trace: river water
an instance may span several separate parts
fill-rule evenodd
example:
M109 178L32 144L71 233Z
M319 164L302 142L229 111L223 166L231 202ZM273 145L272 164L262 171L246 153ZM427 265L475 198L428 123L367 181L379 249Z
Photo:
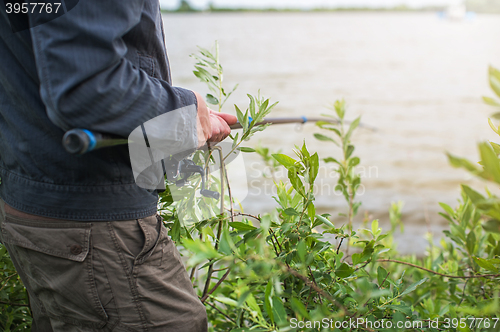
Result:
M488 64L500 67L500 15L477 15L473 20L456 22L443 20L432 13L239 13L217 14L167 14L163 16L168 51L172 67L174 84L206 93L207 89L192 73L194 60L188 56L196 51L196 44L209 49L217 39L225 72L225 83L228 88L239 82L239 88L226 106L226 111L232 112L234 103L244 110L248 102L247 93L256 94L260 88L262 95L280 102L272 115L276 117L293 116L316 116L330 112L325 106L331 105L336 99L345 98L348 106L347 118L352 119L361 114L363 124L374 127L376 131L360 128L353 137L357 155L361 158L362 187L359 198L362 202L358 222L367 214L380 220L382 226L388 226L388 206L395 201L404 201L403 218L407 232L398 237L400 251L408 253L422 253L426 244L423 235L430 230L438 240L447 222L436 213L440 211L439 202L456 205L461 183L467 183L481 191L485 184L472 178L464 171L452 168L447 161L445 151L477 161L477 142L485 139L500 140L488 127L487 117L496 110L482 103L481 95L492 96L487 80ZM311 151L317 151L321 158L340 155L334 144L315 140L313 134L319 131L312 123L299 127L292 125L273 126L255 136L247 145L253 147L258 144L290 154L294 146L305 141ZM275 206L271 180L259 180L263 166L257 157L250 155L245 159L246 173L232 179L234 191L250 186L250 194L242 202L247 212L255 214L270 210ZM336 180L328 163L321 168L318 184L317 206L320 211L335 215L346 210L342 197L333 191Z

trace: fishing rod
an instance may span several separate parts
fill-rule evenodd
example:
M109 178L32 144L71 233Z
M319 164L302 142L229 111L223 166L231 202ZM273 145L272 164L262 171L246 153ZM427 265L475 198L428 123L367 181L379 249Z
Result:
M275 118L264 119L264 120L256 123L256 125L262 125L269 124L273 125L280 124L288 124L293 123L304 124L307 122L325 122L337 124L341 123L337 120L335 120L324 118L314 117L310 118L303 116L299 117L295 117ZM230 126L231 129L243 129L242 125L239 122L235 124ZM368 126L363 124L359 124L359 127L365 128L374 131L378 130L374 127ZM249 116L250 123L254 120ZM343 121L348 124L352 121Z
M72 154L77 154L81 155L102 148L128 144L129 140L122 137L93 132L86 129L73 129L68 131L64 134L62 143L65 150ZM202 196L218 200L220 196L220 193L208 190L205 185L205 178L204 169L200 166L196 165L193 161L185 158L179 161L172 158L168 158L161 161L163 172L170 179L174 180L177 186L181 186L185 185L190 177L196 173L200 175L202 180L200 193ZM303 124L307 122L316 122L323 121L329 123L340 123L336 120L320 118L308 118L303 116L295 118L269 118L256 123L255 125L262 125L269 124L271 125L296 123ZM244 128L240 122L229 126L232 130ZM151 165L156 164L150 150ZM249 124L254 120L249 116Z
M73 129L68 131L64 134L62 144L66 151L72 154L84 154L102 148L128 144L128 139L116 136L97 133L84 129ZM304 124L307 122L320 122L320 121L339 124L338 120L327 119L323 118L308 118L303 116L301 117L273 118L265 119L262 121L256 123L255 125L262 125L269 124L273 125L282 124L289 124L293 123ZM237 123L229 126L233 130L244 128L241 123L237 122ZM360 124L360 127L363 127L376 132L376 128ZM254 120L249 116L249 124Z

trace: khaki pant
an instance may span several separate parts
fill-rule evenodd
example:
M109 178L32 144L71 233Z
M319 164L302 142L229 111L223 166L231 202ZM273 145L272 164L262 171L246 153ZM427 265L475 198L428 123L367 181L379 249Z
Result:
M108 222L79 222L50 219L5 212L4 203L0 199L0 241L7 247L16 268L29 293L34 319L32 332L63 332L100 331L207 332L207 320L205 308L196 296L179 254L159 217L153 216L136 220Z

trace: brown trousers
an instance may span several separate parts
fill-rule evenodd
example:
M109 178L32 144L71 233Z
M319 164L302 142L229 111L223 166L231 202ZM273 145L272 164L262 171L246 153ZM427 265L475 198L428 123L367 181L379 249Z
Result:
M111 222L80 222L43 218L25 214L6 206L0 199L0 240L6 247L20 276L28 291L34 316L32 332L67 332L100 331L203 332L207 332L207 318L205 309L195 293L179 254L173 242L167 235L167 231L159 217L151 216L143 219Z

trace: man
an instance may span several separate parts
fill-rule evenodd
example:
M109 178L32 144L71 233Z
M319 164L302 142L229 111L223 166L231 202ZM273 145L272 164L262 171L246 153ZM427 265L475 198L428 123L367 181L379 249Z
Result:
M174 245L167 235L160 218L156 216L157 192L141 187L134 182L127 146L102 149L81 156L69 155L60 144L64 132L73 128L83 128L103 133L126 137L135 129L154 118L187 107L195 112L185 112L163 132L174 129L177 139L193 142L195 147L208 141L219 142L229 134L228 124L236 123L235 116L211 112L199 94L171 85L170 73L158 0L82 0L78 2L66 0L61 6L66 13L51 20L47 19L48 12L36 10L28 13L30 29L17 32L12 31L7 10L0 12L0 240L6 246L29 293L34 320L32 331L184 331L207 331L206 311L194 291Z

